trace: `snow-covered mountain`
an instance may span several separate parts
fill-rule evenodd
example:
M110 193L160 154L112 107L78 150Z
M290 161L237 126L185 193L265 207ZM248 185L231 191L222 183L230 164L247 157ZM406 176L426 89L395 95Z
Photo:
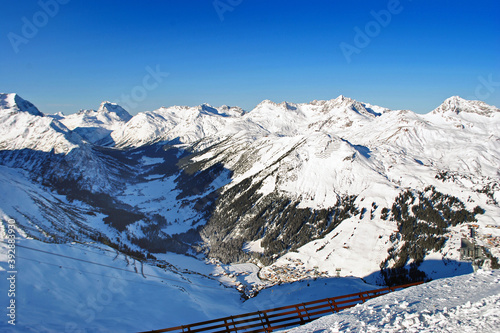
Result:
M110 190L115 188L116 178L123 171L123 167L118 165L98 147L89 143L76 131L70 130L60 121L53 117L44 115L32 104L15 94L0 94L1 105L0 110L0 164L29 171L32 178L55 187L66 186L77 186L82 189L94 191ZM74 184L66 184L71 181Z
M78 113L66 116L62 115L56 115L56 118L71 130L76 132L88 141L95 144L106 145L113 145L114 143L111 137L111 133L118 130L126 124L132 117L127 111L115 103L104 101L106 102L102 102L98 110L80 110Z
M135 116L124 126L111 134L112 138L116 142L116 146L121 148L136 147L153 144L162 141L175 141L179 143L192 143L204 138L210 137L216 135L220 136L232 134L245 129L245 125L238 122L244 113L241 108L224 106L217 108L204 104L197 107L180 107L176 106L167 108L163 107L157 110L140 113Z
M14 103L6 103L1 106L0 113L0 123L2 136L0 139L0 147L4 150L16 150L29 149L46 152L53 150L55 154L67 154L82 143L80 136L70 131L62 124L58 121L49 117L45 117L42 113L28 102L21 99L18 95L10 94L2 94L0 97L3 100L17 101ZM28 105L32 106L25 108Z
M430 113L453 113L457 114L464 113L470 113L490 117L496 115L500 111L497 107L486 104L485 102L479 101L466 100L458 96L454 96L447 99L437 108Z
M248 296L273 285L315 277L354 276L376 284L404 283L410 280L446 277L472 271L471 263L460 258L462 238L472 242L482 251L484 266L497 267L500 246L500 110L483 102L451 97L431 112L421 115L408 110L391 110L341 96L331 100L297 104L264 101L249 112L229 106L165 107L131 116L118 105L103 101L98 111L88 110L72 115L45 115L15 94L0 94L0 163L3 171L0 184L8 195L0 202L2 224L11 217L24 235L51 242L73 241L102 243L135 257L159 257L172 252L209 259L220 265L243 263L259 274L260 283L232 283ZM476 229L475 237L470 236L469 225Z
M17 94L0 94L0 110L8 110L13 113L18 112L26 112L32 115L39 116L44 116L32 103L27 101L23 99Z

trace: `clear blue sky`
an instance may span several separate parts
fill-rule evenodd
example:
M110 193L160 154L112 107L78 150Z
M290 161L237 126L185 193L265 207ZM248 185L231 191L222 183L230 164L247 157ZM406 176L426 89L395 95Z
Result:
M306 102L316 99L331 99L341 94L363 101L395 109L407 108L419 113L428 112L452 95L482 100L500 107L500 1L399 0L369 1L341 0L318 1L270 0L165 0L135 1L54 0L29 1L0 0L0 92L16 92L36 105L45 113L60 111L69 114L84 108L97 108L102 100L123 101L123 95L135 94L131 101L122 103L133 113L173 105L198 105L205 102L215 106L224 104L237 105L249 110L265 98L275 101ZM383 11L391 16L379 16L380 24L372 13ZM154 80L147 70L160 72ZM359 36L359 32L368 33L367 39Z

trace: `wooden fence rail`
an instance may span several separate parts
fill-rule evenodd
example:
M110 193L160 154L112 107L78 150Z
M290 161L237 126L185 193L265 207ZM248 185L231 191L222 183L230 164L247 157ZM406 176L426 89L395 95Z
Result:
M249 333L268 332L281 329L294 327L308 323L325 315L335 313L347 308L349 308L373 298L378 297L397 290L421 284L422 282L418 282L399 286L390 287L330 298L266 310L243 314L186 325L169 328L150 331L148 332L186 332L195 333L202 332L213 333L232 332L236 333L241 332Z

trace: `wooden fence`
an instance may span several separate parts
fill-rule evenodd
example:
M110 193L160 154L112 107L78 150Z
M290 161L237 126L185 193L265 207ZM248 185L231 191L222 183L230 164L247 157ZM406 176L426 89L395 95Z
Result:
M392 287L385 288L319 300L277 308L238 315L169 328L150 331L148 332L189 332L191 333L204 332L214 333L219 332L245 332L249 333L266 332L299 326L307 323L326 315L338 312L344 309L349 308L373 298L401 289L417 285L424 282L415 283Z

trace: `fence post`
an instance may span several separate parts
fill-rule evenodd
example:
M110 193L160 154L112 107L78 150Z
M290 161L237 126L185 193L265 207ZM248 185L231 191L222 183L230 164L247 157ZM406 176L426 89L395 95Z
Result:
M261 321L263 327L266 331L267 332L272 332L271 325L269 321L269 319L266 313L264 312L259 311L259 317ZM267 324L267 329L266 327Z
M235 322L234 324L234 319L232 315L231 317L230 317L234 328L234 332L237 333L238 331L238 327L237 329Z
M229 324L227 319L225 317L224 322L226 329L227 332L231 332L231 329L229 328ZM237 329L234 323L234 320L232 316L230 317L229 317L233 323L232 324L234 328L234 332L237 333Z
M332 311L332 313L334 313L338 312L337 307L337 306L336 302L329 298L328 297L328 302Z
M311 319L306 306L303 302L302 304L303 308L304 308L305 314L306 314L309 321L311 321Z
M302 312L299 307L301 305L296 305L295 308L296 308L297 314L300 320L301 324L301 325L305 323L304 318L303 320Z

